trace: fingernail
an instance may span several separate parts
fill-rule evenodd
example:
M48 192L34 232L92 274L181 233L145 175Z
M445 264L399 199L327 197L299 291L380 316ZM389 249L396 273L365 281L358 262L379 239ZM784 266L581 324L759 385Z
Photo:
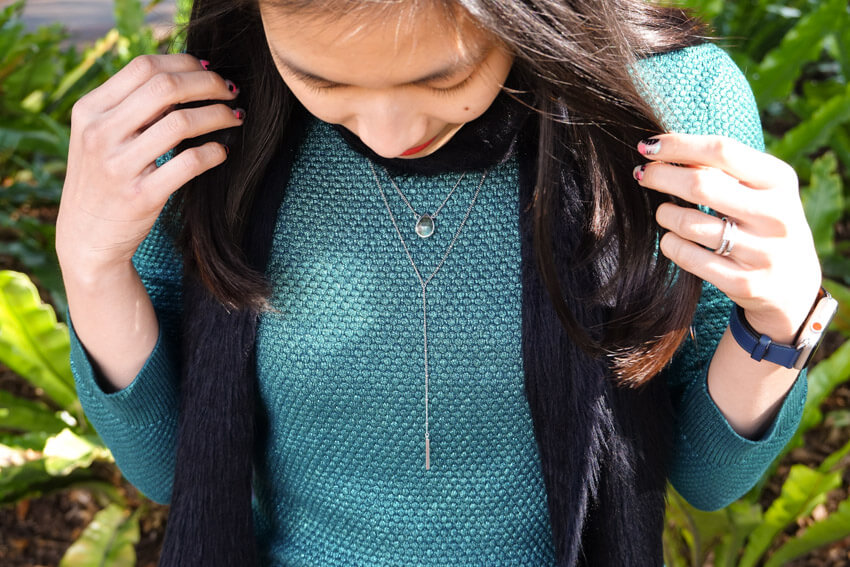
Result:
M230 149L228 145L224 144L223 143L223 147L227 155L229 155L230 151Z
M242 120L243 120L245 116L245 112L242 108L237 108L233 110L233 112L237 119Z
M210 62L206 60L201 59L199 61L204 70L208 70L210 65Z
M651 138L644 140L640 141L638 145L638 150L641 154L646 156L653 155L657 155L660 151L661 147L660 144L660 140L656 138Z
M225 80L225 83L228 89L231 93L238 94L239 90L233 82L229 80Z
M642 181L646 167L645 163L644 165L640 165L635 167L633 170L633 177L638 181Z

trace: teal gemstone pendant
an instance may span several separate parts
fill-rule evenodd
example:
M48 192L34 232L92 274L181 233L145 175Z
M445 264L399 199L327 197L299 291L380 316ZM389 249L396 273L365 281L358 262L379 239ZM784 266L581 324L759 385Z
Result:
M433 217L427 214L423 214L418 220L415 227L415 231L418 236L422 238L427 238L434 234L435 230L435 222Z

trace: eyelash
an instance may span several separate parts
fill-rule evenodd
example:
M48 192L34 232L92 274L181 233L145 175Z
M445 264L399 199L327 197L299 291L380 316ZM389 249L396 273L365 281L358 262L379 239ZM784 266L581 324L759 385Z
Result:
M474 70L472 73L459 83L450 87L444 88L430 87L426 87L431 91L438 94L448 96L452 95L466 87L471 81L475 74Z
M470 83L475 74L474 71L459 83L450 87L444 88L425 86L430 92L445 96L450 96L463 89ZM309 89L314 92L321 94L340 87L340 85L328 84L322 84L307 76L295 76Z

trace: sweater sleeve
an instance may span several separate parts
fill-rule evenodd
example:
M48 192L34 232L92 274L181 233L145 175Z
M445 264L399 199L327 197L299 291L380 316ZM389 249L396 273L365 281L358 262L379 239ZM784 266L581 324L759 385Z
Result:
M807 392L805 372L800 375L787 395L771 425L758 440L745 439L733 430L710 396L707 386L707 370L716 347L728 323L732 302L711 284L704 283L701 299L693 320L691 337L686 340L664 374L670 389L675 415L674 450L670 473L671 482L681 495L698 508L709 510L723 507L746 493L756 482L793 435L801 418ZM752 92L743 75L725 52L712 44L704 44L642 61L640 76L670 130L695 134L716 134L729 136L760 150L765 149L760 121Z
M87 416L112 453L124 476L150 499L165 504L170 499L175 459L179 400L178 389L178 359L176 335L179 324L181 263L169 239L158 223L134 256L133 262L153 303L159 321L160 333L154 349L141 370L130 385L118 392L108 392L103 389L97 372L71 325L71 365L81 403Z

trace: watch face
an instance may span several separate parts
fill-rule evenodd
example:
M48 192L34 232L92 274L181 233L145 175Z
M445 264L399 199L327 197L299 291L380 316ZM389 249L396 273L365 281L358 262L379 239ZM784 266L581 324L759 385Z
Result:
M823 339L824 335L837 311L838 305L836 300L826 293L826 296L819 300L812 313L805 323L804 327L801 331L797 344L797 348L801 351L798 359L794 367L800 369L807 367L810 361Z

